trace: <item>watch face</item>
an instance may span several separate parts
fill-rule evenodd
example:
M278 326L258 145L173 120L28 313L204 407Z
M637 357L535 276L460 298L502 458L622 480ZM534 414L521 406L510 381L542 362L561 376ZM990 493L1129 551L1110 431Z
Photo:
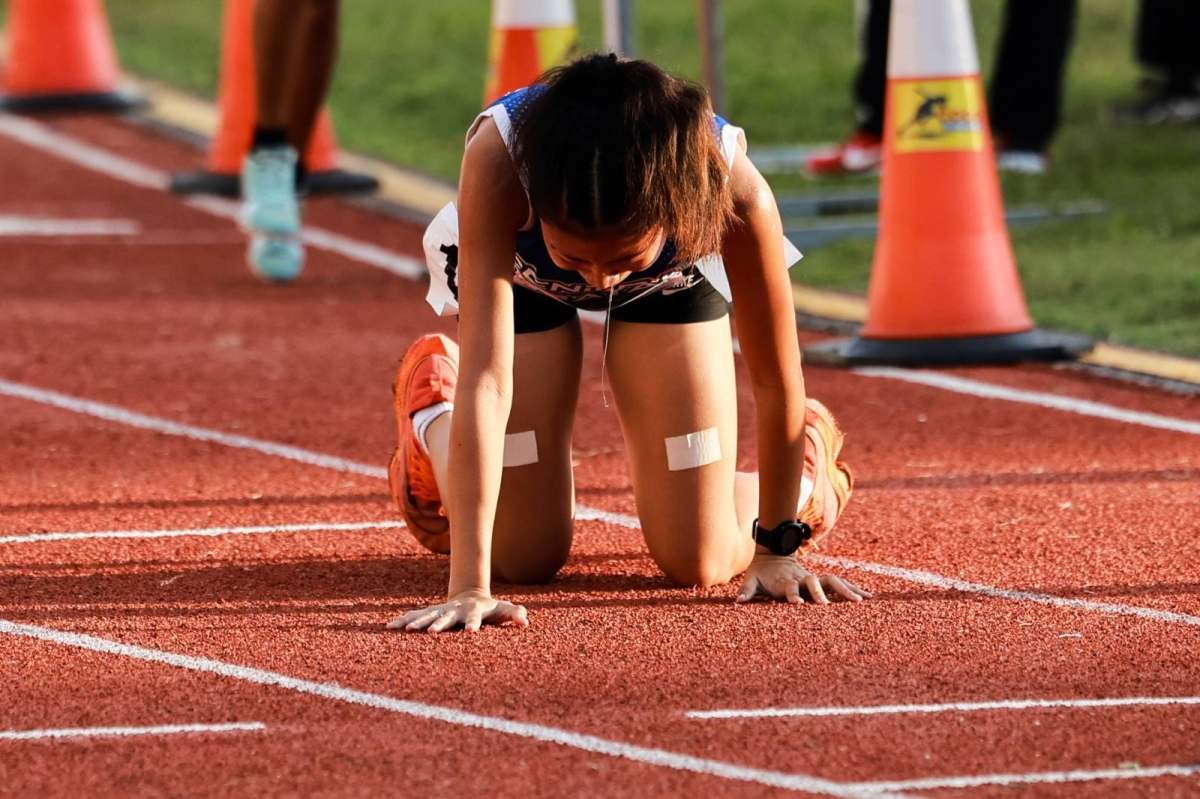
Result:
M800 531L798 525L788 525L780 531L780 535L778 541L778 549L781 554L790 554L799 548L801 541Z

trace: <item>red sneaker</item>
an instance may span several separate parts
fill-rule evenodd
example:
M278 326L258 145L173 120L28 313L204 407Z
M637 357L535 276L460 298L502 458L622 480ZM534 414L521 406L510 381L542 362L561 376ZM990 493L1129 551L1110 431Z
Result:
M832 177L850 174L868 173L879 169L882 163L882 138L872 134L861 132L857 132L846 141L833 147L816 151L807 158L804 165L804 171L811 177Z
M798 516L813 529L813 543L831 532L849 500L853 486L853 477L849 467L837 459L843 444L844 437L830 411L820 402L811 398L806 401L806 434L807 442L804 469L804 475L813 481L813 492Z
M457 344L442 334L422 336L411 346L402 358L393 392L399 432L399 445L392 455L389 467L389 483L394 499L410 530L419 543L432 551L445 554L450 552L449 523L441 501L430 458L420 445L412 426L412 415L422 409L441 402L453 402L458 371L459 350Z

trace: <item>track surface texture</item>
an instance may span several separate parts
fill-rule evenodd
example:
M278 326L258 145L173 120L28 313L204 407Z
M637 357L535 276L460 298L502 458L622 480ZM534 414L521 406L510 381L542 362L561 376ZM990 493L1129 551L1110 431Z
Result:
M600 396L599 327L585 325L588 351L574 448L581 517L570 563L547 587L494 586L497 593L529 606L531 627L434 636L386 631L386 621L445 592L448 562L421 550L397 521L383 476L394 435L389 389L397 358L418 333L454 328L428 311L415 279L421 230L338 199L309 202L305 223L337 241L309 248L309 266L293 286L257 283L242 264L243 240L222 204L189 203L160 189L163 172L198 167L199 153L128 122L88 118L31 121L5 116L0 123L0 214L134 222L135 233L0 236L0 795L642 796L699 795L1182 797L1200 794L1200 400L1047 367L909 373L806 370L808 388L839 415L858 482L853 502L812 568L839 570L877 593L872 602L828 606L734 605L735 587L672 589L647 557L639 532L619 424ZM749 441L752 397L741 385L743 441ZM132 734L171 725L242 725ZM689 712L760 711L714 718Z

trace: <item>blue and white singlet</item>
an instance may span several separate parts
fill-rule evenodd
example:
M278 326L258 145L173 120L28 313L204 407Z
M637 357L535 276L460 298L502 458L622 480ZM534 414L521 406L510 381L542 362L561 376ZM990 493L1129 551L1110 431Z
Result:
M609 291L591 286L578 272L560 269L549 256L540 226L531 209L526 224L518 233L514 271L514 284L583 310L603 310L609 306ZM694 264L675 264L675 245L668 239L661 255L649 268L632 274L614 288L612 307L618 307L655 292L672 293L690 288L702 279L707 279L728 302L732 299L722 257L718 255L707 256ZM457 315L458 225L457 209L451 202L443 208L427 228L423 241L431 282L426 300L440 316ZM491 118L502 136L511 156L515 147L514 133L521 123L530 101L543 87L535 86L515 91L499 99L480 114L466 134L468 143L484 119ZM729 167L742 151L743 130L715 115L713 128ZM785 261L789 268L801 258L799 251L784 238Z

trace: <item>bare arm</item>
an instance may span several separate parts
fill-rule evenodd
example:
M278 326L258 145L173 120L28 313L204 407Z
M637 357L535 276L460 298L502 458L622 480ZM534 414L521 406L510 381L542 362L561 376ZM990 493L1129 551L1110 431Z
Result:
M490 594L491 540L501 481L505 430L512 400L512 372L514 341L512 282L516 235L527 214L527 202L514 166L496 125L488 118L469 142L462 166L458 198L460 215L459 324L461 359L455 412L452 423L449 463L450 484L446 503L451 525L451 567L448 593L452 597L468 590Z
M804 456L805 395L791 289L784 256L780 216L772 193L762 176L743 153L733 163L731 182L738 221L726 237L723 253L735 303L738 332L756 400L756 426L760 479L759 518L763 526L773 526L784 520L796 518Z
M786 269L779 212L768 185L746 157L735 158L731 178L738 223L727 236L723 253L736 305L739 336L751 379L757 407L756 426L759 462L759 520L765 527L796 518L805 451L805 393L790 281ZM807 571L794 555L779 557L759 545L739 590L738 602L747 602L760 592L793 603L802 603L801 588L805 588L812 603L827 604L826 589L857 603L872 594L835 575L818 576Z

